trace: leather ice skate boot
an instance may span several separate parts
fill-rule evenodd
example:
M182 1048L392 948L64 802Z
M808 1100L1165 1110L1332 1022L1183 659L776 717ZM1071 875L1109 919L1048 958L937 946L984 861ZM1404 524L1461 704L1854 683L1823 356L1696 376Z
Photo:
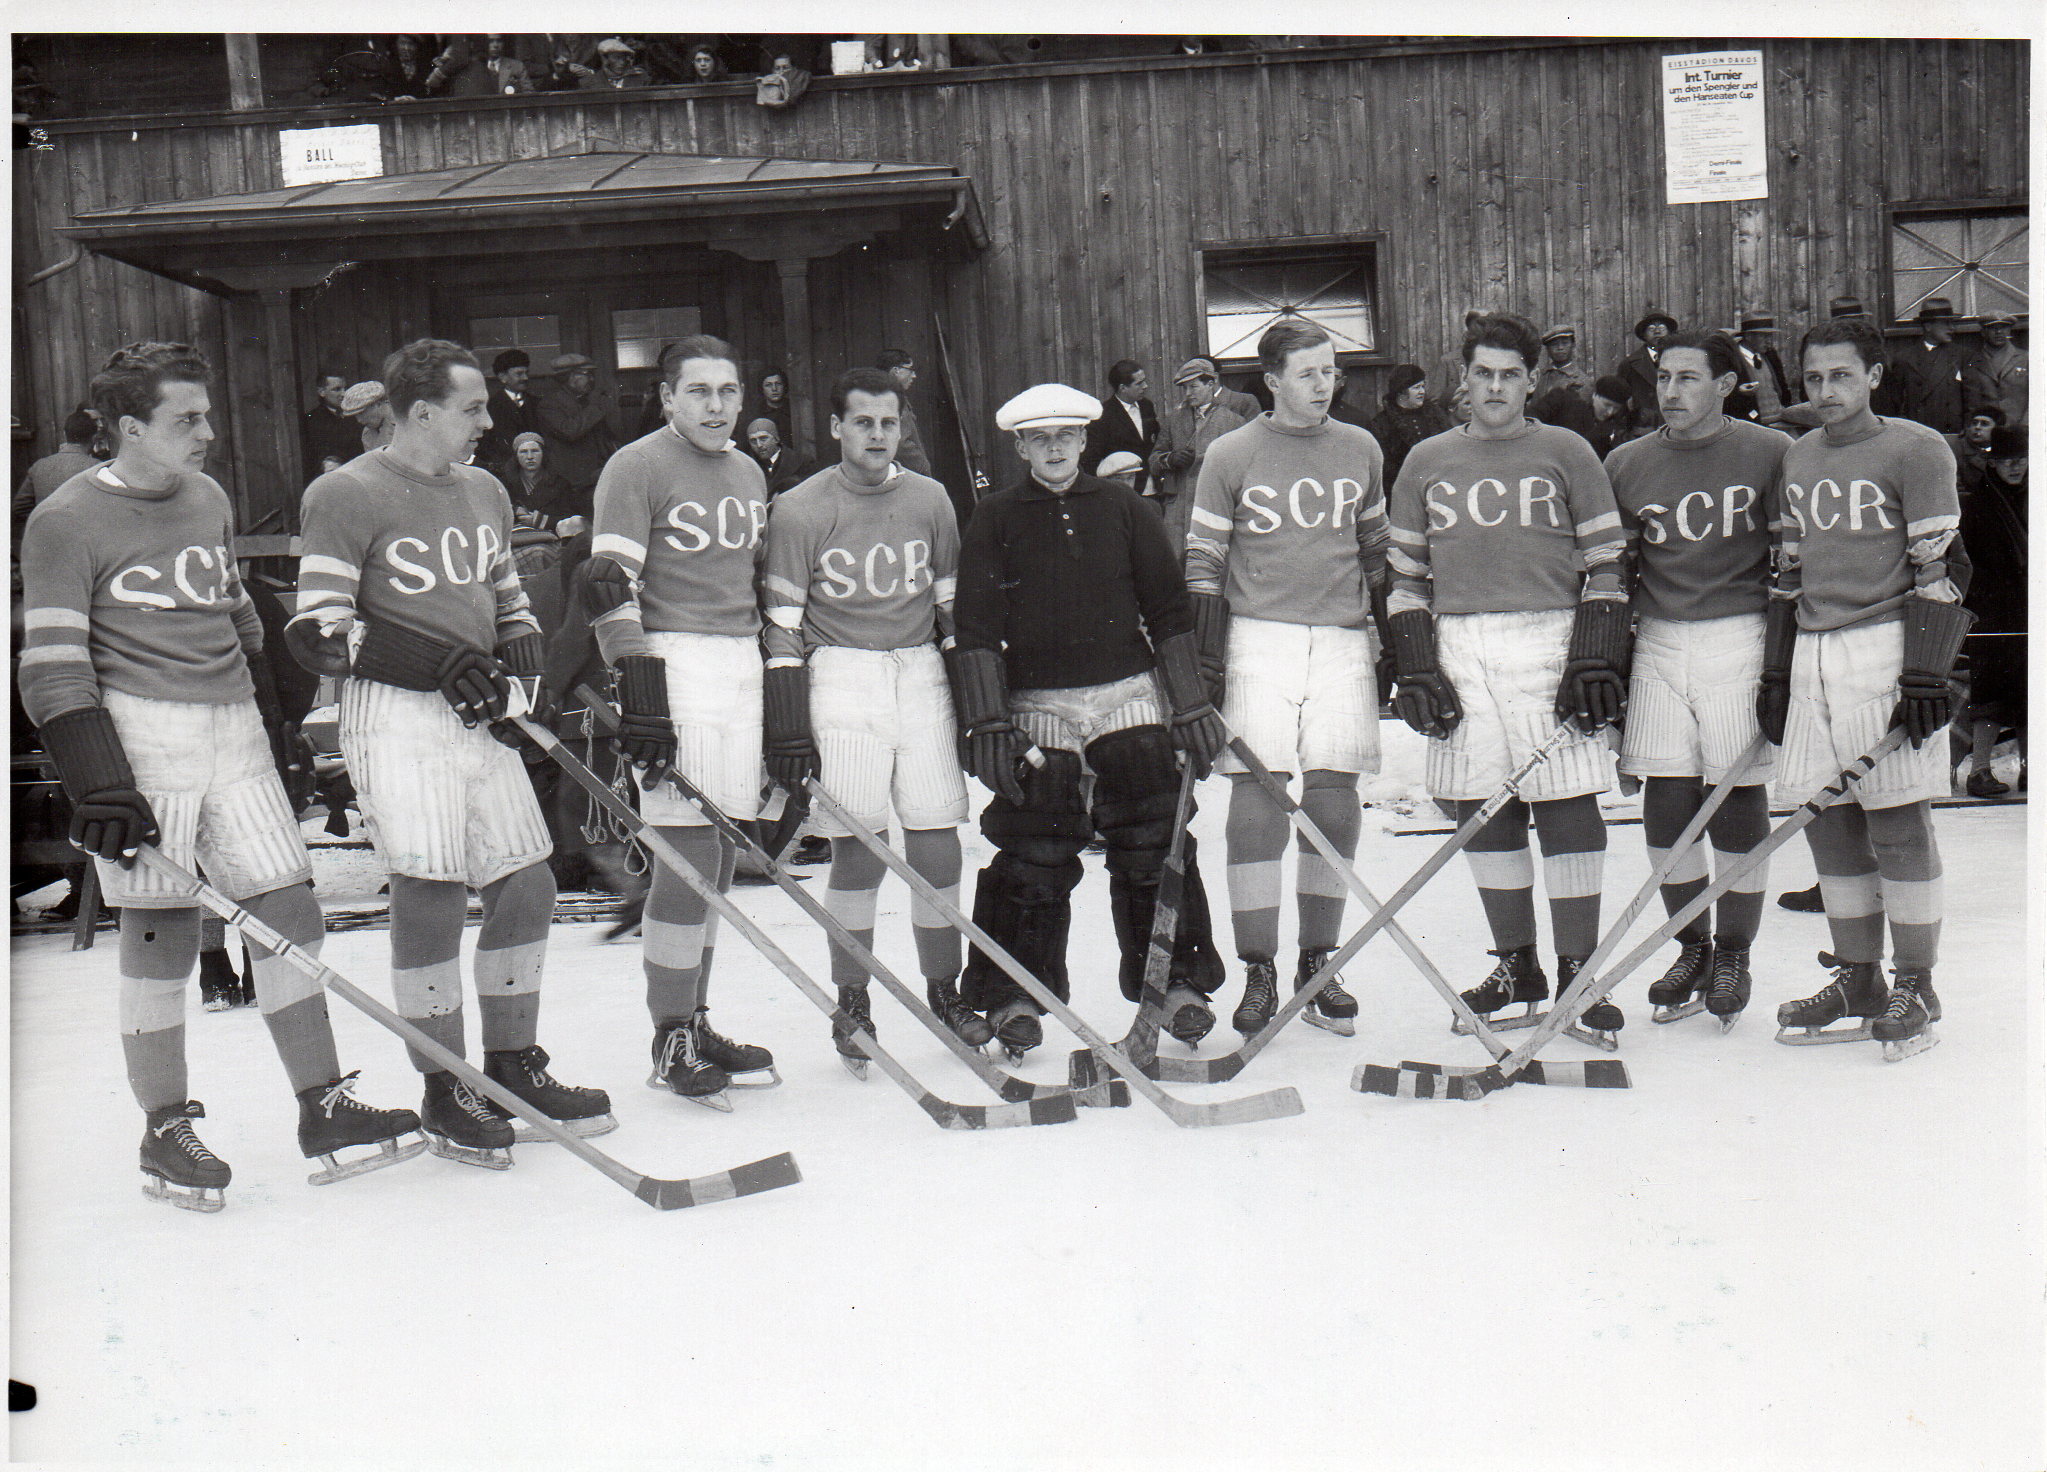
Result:
M697 1034L690 1020L666 1020L657 1026L652 1045L653 1068L646 1082L648 1087L668 1090L689 1101L722 1112L731 1112L732 1106L725 1093L730 1079L723 1068L702 1057L698 1049Z
M602 1089L568 1086L553 1078L548 1070L549 1056L538 1044L521 1049L485 1052L485 1075L575 1136L592 1138L617 1128L608 1094ZM550 1138L517 1120L492 1100L489 1107L502 1118L513 1120L516 1142L544 1141Z
M327 1184L400 1163L425 1152L428 1146L418 1114L408 1109L377 1109L358 1102L351 1094L360 1073L352 1072L342 1077L298 1092L299 1113L298 1140L303 1156L322 1161L324 1168L308 1177L310 1185ZM374 1153L341 1159L336 1152L369 1145L378 1147Z
M1020 1061L1028 1051L1042 1044L1043 1030L1037 1013L1030 1002L1019 998L1005 1004L988 1014L988 1020L994 1029L995 1038L1011 1062Z
M1941 1019L1940 1003L1932 988L1930 967L1899 967L1894 969L1894 980L1883 1013L1871 1022L1871 1034L1882 1044L1884 1061L1895 1062L1927 1050L1938 1043L1938 1036L1931 1031L1931 1024Z
M516 1137L513 1128L490 1104L451 1071L441 1070L425 1075L423 1105L419 1113L430 1151L445 1158L494 1170L507 1170L514 1164L510 1149Z
M869 1005L868 987L865 983L840 985L837 990L838 1007L831 1026L832 1041L843 1065L854 1078L865 1080L869 1057L854 1036L855 1029L874 1035L874 1026Z
M1277 976L1275 962L1269 958L1247 957L1246 962L1246 978L1243 996L1232 1017L1232 1027L1242 1035L1248 1037L1256 1034L1269 1022L1277 1009Z
M1731 1030L1747 1007L1751 996L1750 947L1747 941L1738 942L1716 937L1714 943L1714 963L1706 998L1706 1007L1718 1021L1723 1032Z
M994 1038L994 1029L984 1017L963 1004L952 977L927 978L926 996L929 1007L961 1041L977 1050Z
M1492 972L1477 986L1460 993L1467 1007L1487 1020L1493 1031L1533 1026L1538 1019L1537 1006L1548 997L1548 981L1539 964L1534 944L1487 952L1499 960ZM1494 1020L1490 1015L1511 1004L1523 1005L1523 1014L1502 1020ZM1461 1018L1453 1018L1453 1031L1459 1035L1470 1035Z
M772 1054L766 1047L736 1042L710 1027L707 1007L699 1006L694 1013L691 1025L695 1034L697 1052L700 1057L724 1070L731 1087L741 1089L774 1087L781 1082ZM872 1030L871 1020L867 1025Z
M224 1208L224 1191L231 1179L231 1169L197 1138L190 1121L206 1115L202 1104L189 1100L148 1112L140 1153L144 1194L182 1209L212 1213Z
M1618 1032L1626 1025L1622 1009L1606 997L1586 1008L1575 1023L1565 1030L1573 1037L1610 1053L1618 1048ZM1557 957L1558 976L1555 994L1560 1001L1588 958L1561 956Z
M1789 1045L1803 1046L1865 1040L1872 1036L1870 1021L1884 1012L1889 999L1876 962L1849 962L1822 951L1818 961L1833 970L1832 980L1812 996L1780 1005L1777 1016L1779 1028L1776 1041ZM1856 1020L1852 1027L1834 1028L1830 1025L1851 1018Z
M1694 1015L1705 1007L1705 994L1710 984L1715 954L1713 941L1709 937L1686 938L1680 933L1681 953L1663 976L1648 988L1647 999L1653 1006L1652 1022L1671 1023Z
M1346 1037L1354 1035L1359 1008L1357 1001L1341 984L1341 974L1332 974L1303 1014L1303 1020L1311 1025ZM1296 993L1307 986L1335 952L1334 948L1311 948L1300 951L1294 983Z

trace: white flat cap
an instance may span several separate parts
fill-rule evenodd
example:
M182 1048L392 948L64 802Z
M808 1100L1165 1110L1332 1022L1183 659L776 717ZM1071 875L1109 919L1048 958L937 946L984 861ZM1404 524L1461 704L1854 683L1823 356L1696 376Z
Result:
M1127 451L1118 451L1107 456L1098 464L1096 472L1097 476L1104 478L1118 474L1142 470L1144 462L1138 455Z
M998 410L996 420L999 429L1005 432L1088 424L1098 419L1103 411L1100 401L1077 389L1054 383L1035 386L1015 396Z

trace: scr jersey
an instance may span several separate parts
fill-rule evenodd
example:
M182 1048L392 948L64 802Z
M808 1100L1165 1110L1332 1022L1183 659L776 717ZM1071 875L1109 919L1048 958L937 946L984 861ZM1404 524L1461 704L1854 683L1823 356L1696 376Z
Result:
M1619 564L1625 541L1608 477L1584 438L1570 431L1529 420L1520 432L1506 439L1480 439L1461 426L1417 444L1403 465L1392 493L1389 614L1419 608L1441 613L1539 611L1572 608L1582 599L1624 599Z
M358 617L391 622L446 642L492 651L516 635L541 631L516 573L510 549L512 514L506 490L494 476L474 466L454 465L444 476L422 476L380 448L314 480L303 501L297 610L291 622L312 621L326 636L344 631Z
M762 555L769 500L764 475L754 458L733 444L717 454L703 452L666 424L619 450L607 462L596 485L592 555L614 557L638 583L636 598L598 620L595 627L607 662L628 654L653 652L644 637L646 630L749 637L761 629L754 581Z
M1614 448L1605 462L1627 537L1636 577L1634 607L1645 616L1680 621L1705 620L1761 612L1768 601L1772 525L1777 519L1777 481L1790 438L1775 430L1728 416L1715 434L1704 440L1675 440L1665 429Z
M1366 430L1332 419L1307 429L1278 426L1269 412L1219 437L1209 448L1200 470L1185 551L1185 576L1191 592L1226 593L1232 613L1264 620L1321 626L1362 627L1370 617L1369 586L1383 586L1388 535L1381 448Z
M72 476L31 513L19 544L25 613L19 680L25 712L37 726L65 712L100 705L102 688L148 698L203 704L235 704L254 697L246 656L262 649L262 626L239 577L233 554L232 507L222 487L201 472L180 475L161 491L144 491L123 485L108 464Z
M1774 596L1796 600L1800 629L1825 631L1898 619L1912 595L1939 602L1959 602L1959 591L1950 578L1949 556L1960 521L1955 456L1939 432L1911 420L1878 418L1874 428L1846 442L1836 442L1825 427L1813 430L1792 444L1784 459L1782 519L1779 534L1779 573Z
M836 465L813 475L776 499L767 529L763 603L768 622L763 637L770 667L800 663L810 648L825 645L888 651L930 643L942 622L949 636L959 557L958 523L945 488L937 481L895 465L881 486L855 485Z

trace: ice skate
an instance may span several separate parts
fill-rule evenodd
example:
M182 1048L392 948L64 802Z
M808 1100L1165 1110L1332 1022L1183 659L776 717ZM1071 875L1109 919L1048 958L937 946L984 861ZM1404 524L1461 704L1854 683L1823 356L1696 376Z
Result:
M198 1140L189 1121L206 1115L201 1103L190 1100L149 1112L140 1151L144 1195L187 1210L216 1213L224 1207L224 1191L231 1179L231 1168Z
M1028 1002L1018 998L989 1013L988 1019L995 1030L995 1037L1011 1063L1020 1062L1028 1052L1043 1042L1043 1030L1036 1013Z
M391 1166L421 1154L429 1147L418 1115L409 1109L377 1109L358 1102L351 1095L360 1072L352 1072L340 1078L299 1091L298 1143L305 1158L319 1160L324 1168L307 1177L309 1184L324 1185ZM341 1158L337 1152L374 1145L373 1152Z
M1662 1025L1694 1016L1706 1006L1706 994L1713 974L1715 951L1712 939L1683 940L1681 936L1681 953L1664 976L1648 988L1647 997L1653 1008L1652 1021Z
M710 1027L707 1008L698 1006L692 1021L699 1056L723 1069L731 1087L739 1089L770 1088L782 1083L771 1052L762 1046L738 1043Z
M985 1018L965 1005L958 993L952 977L927 979L927 1001L932 1011L961 1041L978 1051L994 1037L994 1030Z
M1547 979L1536 957L1533 944L1509 949L1488 951L1499 960L1493 971L1476 987L1464 991L1461 996L1467 1007L1487 1020L1493 1030L1531 1027L1540 1019L1536 1007L1548 997ZM1496 1021L1490 1015L1512 1004L1522 1004L1522 1014ZM1453 1017L1453 1032L1459 1035L1471 1035L1461 1018Z
M1881 981L1878 962L1846 962L1826 952L1820 952L1819 963L1833 969L1833 979L1818 992L1809 997L1780 1005L1777 1016L1779 1030L1776 1040L1787 1045L1805 1046L1866 1040L1872 1036L1870 1020L1885 1012L1888 998ZM1857 1019L1854 1026L1832 1029L1830 1025L1851 1018Z
M1723 1033L1732 1030L1750 1001L1752 982L1749 966L1750 949L1746 943L1738 945L1725 941L1716 941L1713 968L1705 1006L1718 1021Z
M1356 999L1342 987L1340 974L1332 974L1303 1014L1303 1020L1310 1025L1346 1037L1355 1035L1355 1022L1359 1009ZM1297 992L1308 984L1334 953L1334 948L1316 948L1301 950L1294 984Z
M564 1085L548 1073L549 1055L536 1044L522 1049L485 1052L485 1075L575 1136L592 1137L607 1133L618 1127L605 1090ZM515 1143L545 1141L551 1138L512 1116L492 1100L488 1103L493 1112L513 1124Z
M228 1010L241 1004L241 979L235 972L225 949L199 952L199 975L203 1009L212 1012Z
M1625 1025L1625 1017L1620 1007L1607 998L1602 998L1586 1008L1566 1032L1581 1042L1608 1052L1618 1051L1618 1034ZM1585 958L1559 956L1557 960L1558 972L1556 994L1560 1000L1582 968Z
M513 1163L510 1148L516 1138L510 1125L496 1114L489 1103L449 1070L426 1074L424 1102L420 1115L430 1151L438 1156L492 1170L508 1170Z
M1930 969L1901 967L1894 970L1894 981L1884 1012L1871 1023L1871 1034L1881 1043L1884 1062L1897 1062L1938 1045L1938 1035L1931 1030L1931 1024L1940 1019L1940 1004L1932 989Z
M729 1080L724 1069L700 1056L695 1028L687 1021L663 1021L657 1028L652 1045L653 1068L646 1082L648 1087L668 1090L694 1103L722 1112L731 1112L732 1106L725 1093Z
M868 1057L851 1034L855 1028L868 1032L872 1037L874 1028L870 1010L867 985L841 985L838 989L838 1015L832 1019L832 1039L842 1063L853 1077L863 1080L867 1077Z
M1277 976L1274 961L1263 958L1247 958L1245 986L1243 996L1232 1017L1232 1027L1245 1037L1253 1036L1269 1023L1277 1008Z
M1190 1048L1196 1048L1214 1027L1215 1016L1206 999L1189 986L1175 984L1167 992L1165 1030L1178 1041Z

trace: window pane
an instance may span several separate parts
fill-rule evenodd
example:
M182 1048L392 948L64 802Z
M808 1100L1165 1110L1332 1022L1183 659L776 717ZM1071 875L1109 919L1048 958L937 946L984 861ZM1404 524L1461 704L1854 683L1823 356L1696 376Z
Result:
M2018 212L1960 212L1951 216L1912 216L1894 221L1891 237L1894 311L1899 322L1911 320L1927 297L1947 297L1958 314L1968 318L1996 311L2024 312L2029 309L2029 234L2025 215Z
M468 347L487 371L496 355L508 348L517 347L528 353L535 376L545 376L551 360L562 353L559 316L548 315L470 319Z
M668 344L701 331L701 312L698 307L651 308L613 311L611 315L617 366L620 371L657 368L661 349Z
M1219 362L1241 363L1255 358L1257 340L1270 325L1285 315L1309 320L1330 332L1339 353L1367 353L1375 350L1371 256L1333 256L1324 250L1299 256L1276 251L1267 259L1210 264L1205 275L1207 354Z

